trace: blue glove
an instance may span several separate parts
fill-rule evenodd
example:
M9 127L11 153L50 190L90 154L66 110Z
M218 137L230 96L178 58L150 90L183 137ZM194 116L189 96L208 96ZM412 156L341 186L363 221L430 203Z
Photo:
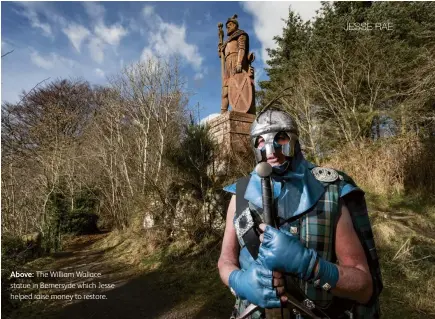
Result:
M319 270L313 279L315 280L319 279L322 286L327 283L324 289L328 290L335 287L338 280L339 274L338 269L336 265L325 260L319 256L315 250L304 247L296 237L285 231L278 230L267 225L264 234L264 239L259 250L258 260L269 269L274 270L282 271L294 274L306 281L313 278L313 272L316 262L317 257L319 261Z
M315 265L317 254L315 250L305 248L296 237L287 232L278 230L267 225L264 234L264 238L259 250L258 258L268 269L282 271L297 275L300 279L308 280L311 276Z
M314 281L318 281L318 285L322 287L323 289L328 290L335 288L339 278L339 272L337 267L338 266L334 264L330 262L329 262L322 258L319 258L318 269L318 270L313 279Z
M272 272L266 268L257 261L254 261L246 271L240 270L235 270L230 274L229 281L230 287L235 291L236 295L243 299L247 299L249 302L259 306L262 308L278 308L282 305L276 294L276 291L272 284L273 279Z
M255 261L254 259L247 249L246 245L244 248L242 248L239 254L239 264L241 269L243 270L247 270L251 264Z

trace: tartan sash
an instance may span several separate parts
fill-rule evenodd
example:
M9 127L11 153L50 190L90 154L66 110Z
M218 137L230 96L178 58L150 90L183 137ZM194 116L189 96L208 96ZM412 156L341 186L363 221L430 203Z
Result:
M316 205L307 212L302 215L296 220L290 223L284 222L280 228L288 231L294 235L298 236L301 243L307 247L316 250L318 254L326 260L332 262L336 262L336 257L334 251L335 226L338 220L339 214L339 200L338 185L327 183L325 186L325 192ZM329 291L325 291L320 287L316 286L314 282L305 281L298 279L299 285L305 294L319 306L323 308L328 306L332 300L333 296Z

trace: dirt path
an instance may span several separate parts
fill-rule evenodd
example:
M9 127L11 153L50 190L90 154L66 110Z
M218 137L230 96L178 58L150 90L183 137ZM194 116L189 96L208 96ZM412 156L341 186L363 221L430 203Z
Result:
M114 259L111 253L117 246L103 249L99 248L92 248L93 244L104 239L109 234L97 234L99 235L79 236L68 244L64 251L45 258L41 258L26 266L33 271L43 271L48 274L50 278L35 278L32 283L57 284L70 284L76 287L65 289L45 289L33 290L33 294L49 295L50 300L34 300L23 305L24 307L14 312L9 318L103 318L228 318L233 301L226 291L218 300L207 298L203 293L199 294L193 289L184 289L183 284L176 271L159 271L143 272L136 266L129 265ZM81 277L76 273L80 271L88 271L94 274L101 273L101 277L95 278ZM72 274L67 277L53 277L50 271L55 271ZM52 300L54 294L58 298L66 298L68 294L72 300ZM107 298L106 300L96 299L85 299L92 295ZM111 285L109 289L99 288L102 284ZM74 299L76 295L82 296L81 300ZM88 283L89 287L79 286L84 283Z

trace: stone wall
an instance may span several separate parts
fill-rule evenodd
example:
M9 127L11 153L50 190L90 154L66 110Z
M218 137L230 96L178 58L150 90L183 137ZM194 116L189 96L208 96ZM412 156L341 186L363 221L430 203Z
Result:
M215 174L220 175L228 173L228 158L234 153L246 153L251 152L249 134L251 125L255 118L255 115L231 111L220 115L207 122L210 128L210 133L219 146L219 155L213 169Z
M215 139L217 143L225 148L230 146L234 149L238 149L244 145L241 141L248 140L249 142L249 134L251 125L255 118L255 115L231 111L220 115L220 116L214 118L208 122L210 128L210 132ZM229 151L226 148L225 151Z

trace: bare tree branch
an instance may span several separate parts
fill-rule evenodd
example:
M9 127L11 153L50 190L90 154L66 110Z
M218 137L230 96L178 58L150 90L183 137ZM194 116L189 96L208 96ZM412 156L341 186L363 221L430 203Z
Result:
M33 88L22 97L18 103L19 104L21 104L26 97L41 84L46 81L50 79L50 77L49 77L45 79L36 84Z
M10 51L2 55L1 54L1 58L2 58L12 53L13 52L15 51L13 50Z

